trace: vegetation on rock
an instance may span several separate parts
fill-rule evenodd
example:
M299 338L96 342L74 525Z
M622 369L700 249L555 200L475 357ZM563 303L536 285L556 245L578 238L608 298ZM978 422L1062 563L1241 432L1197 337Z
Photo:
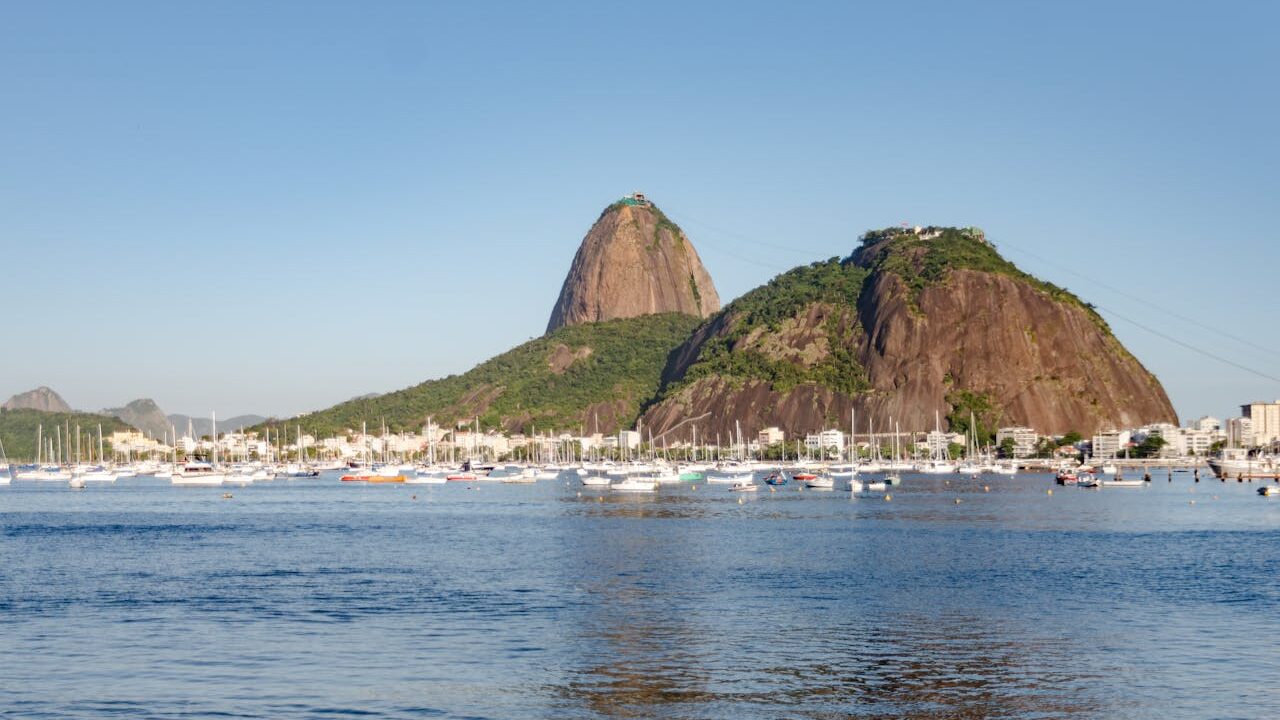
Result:
M0 439L10 462L32 462L36 455L36 438L38 428L42 426L44 438L56 438L61 427L63 451L74 450L74 435L78 424L82 435L82 450L87 458L89 432L93 434L92 444L96 454L97 427L100 423L104 437L114 432L132 429L129 425L112 416L73 412L48 412L30 409L0 409ZM68 427L71 435L67 437Z
M593 405L612 404L616 410L612 419L601 416L601 432L614 432L618 423L629 427L639 414L641 404L656 393L669 354L684 341L700 320L677 312L566 326L493 358L460 375L449 376L387 394L353 400L299 418L268 421L267 426L297 427L321 437L358 429L367 422L371 432L379 430L383 422L393 431L421 429L430 415L443 428L478 417L483 428L558 429L577 431L581 424L593 429L585 414Z

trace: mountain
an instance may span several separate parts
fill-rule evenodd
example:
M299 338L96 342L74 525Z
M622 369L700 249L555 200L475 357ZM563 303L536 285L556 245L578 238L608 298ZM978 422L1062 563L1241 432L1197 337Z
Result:
M170 430L170 424L167 417L152 399L137 399L120 408L103 409L102 414L113 416L130 425L157 439L163 438Z
M662 389L643 417L655 434L675 429L669 437L685 438L694 424L702 437L732 434L736 418L748 434L776 424L792 438L827 427L848 428L851 409L857 411L862 433L869 417L884 431L890 418L904 430L933 430L936 411L953 431L965 431L972 413L984 437L1000 426L1025 425L1044 433L1083 432L1177 419L1162 385L1121 344L1093 308L1068 291L1025 274L1003 258L976 228L927 228L907 230L893 228L867 233L852 256L796 268L739 298L700 326L665 368Z
M371 431L379 431L383 422L392 430L421 430L430 415L442 428L479 417L483 428L501 427L509 432L530 432L534 429L613 432L633 425L643 404L656 394L669 354L689 337L699 318L679 313L666 313L561 327L491 359L462 374L431 381L390 393L345 402L325 410L268 424L291 431L297 426L322 438L348 429L358 430L365 421Z
M74 412L48 412L26 408L6 409L0 409L0 439L8 459L12 462L27 462L35 460L37 429L43 427L43 437L54 439L56 449L59 439L65 456L74 458L74 437L77 425L82 435L82 448L86 455L91 445L96 455L97 428L100 423L104 437L109 437L111 433L130 429L127 424L115 417L97 414Z
M41 386L36 389L12 396L0 408L7 409L28 409L49 412L70 413L74 410L53 390L45 386Z
M196 438L212 434L212 419L208 417L195 417L182 414L169 414L166 419L168 426L175 429L179 437L186 435L189 421ZM220 433L234 431L259 425L269 419L262 416L249 414L216 419Z
M713 283L688 237L653 204L637 194L614 203L606 208L584 238L576 254L548 323L548 332L564 326L660 313L675 312L705 318L719 309L720 303Z

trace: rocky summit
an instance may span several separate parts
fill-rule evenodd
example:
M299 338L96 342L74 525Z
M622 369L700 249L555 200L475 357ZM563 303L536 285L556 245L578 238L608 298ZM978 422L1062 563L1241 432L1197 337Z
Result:
M71 408L61 397L58 393L46 386L42 386L33 390L14 395L5 402L1 407L6 410L25 409L36 410L44 412L72 412Z
M575 256L548 323L548 332L564 326L671 312L705 318L719 310L720 301L711 278L686 234L640 193L636 193L607 207L584 238Z
M1025 425L1046 433L1083 432L1177 419L1161 383L1123 347L1094 308L1066 290L1034 278L1001 257L981 231L973 228L895 228L867 233L852 256L799 267L744 295L702 325L669 361L660 395L644 416L652 431L683 439L696 424L702 437L731 434L737 419L746 433L777 425L793 437L828 427L848 427L851 411L875 423L884 432L890 419L905 431L933 429L936 412L953 431L967 427L972 417L987 436L997 426Z

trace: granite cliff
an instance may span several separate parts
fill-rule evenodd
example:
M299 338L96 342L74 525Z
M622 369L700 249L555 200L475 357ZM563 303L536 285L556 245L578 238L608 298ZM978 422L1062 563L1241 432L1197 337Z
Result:
M575 256L548 323L548 332L563 326L670 312L675 312L705 318L720 309L720 301L713 283L688 237L655 206L641 196L633 195L606 208L584 238Z
M890 417L905 431L932 429L936 411L956 430L967 426L971 414L985 434L1002 425L1027 425L1045 433L1083 432L1177 419L1161 384L1122 346L1092 307L1067 291L1027 275L1005 260L977 229L948 228L892 229L867 233L852 256L800 267L743 296L704 323L672 357L664 372L663 389L643 417L655 435L674 428L670 438L685 438L696 423L703 438L717 432L726 437L739 419L745 433L779 425L791 438L826 427L848 427L851 409L885 429Z

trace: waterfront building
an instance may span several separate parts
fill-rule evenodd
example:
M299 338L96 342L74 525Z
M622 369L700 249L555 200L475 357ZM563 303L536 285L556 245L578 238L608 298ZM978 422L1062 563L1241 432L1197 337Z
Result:
M1002 445L1006 439L1012 439L1014 443L1014 458L1021 458L1030 457L1034 452L1040 438L1034 429L1025 427L1009 427L998 429L996 437L997 445Z
M839 452L843 452L845 445L845 435L841 430L829 429L816 434L810 434L806 436L805 441L806 448L811 451L818 451L826 449L833 449Z
M1114 459L1121 456L1123 450L1129 446L1133 434L1128 430L1121 431L1109 431L1100 433L1093 436L1091 447L1092 457L1096 459Z
M1255 443L1251 419L1247 417L1228 418L1227 425L1227 443L1230 447L1241 448L1253 447Z
M776 426L772 426L760 431L758 435L758 443L760 447L767 447L777 444L781 444L785 442L785 432Z
M1250 420L1253 436L1252 445L1263 446L1268 446L1280 439L1280 399L1275 402L1254 402L1242 405L1241 410L1242 416Z

